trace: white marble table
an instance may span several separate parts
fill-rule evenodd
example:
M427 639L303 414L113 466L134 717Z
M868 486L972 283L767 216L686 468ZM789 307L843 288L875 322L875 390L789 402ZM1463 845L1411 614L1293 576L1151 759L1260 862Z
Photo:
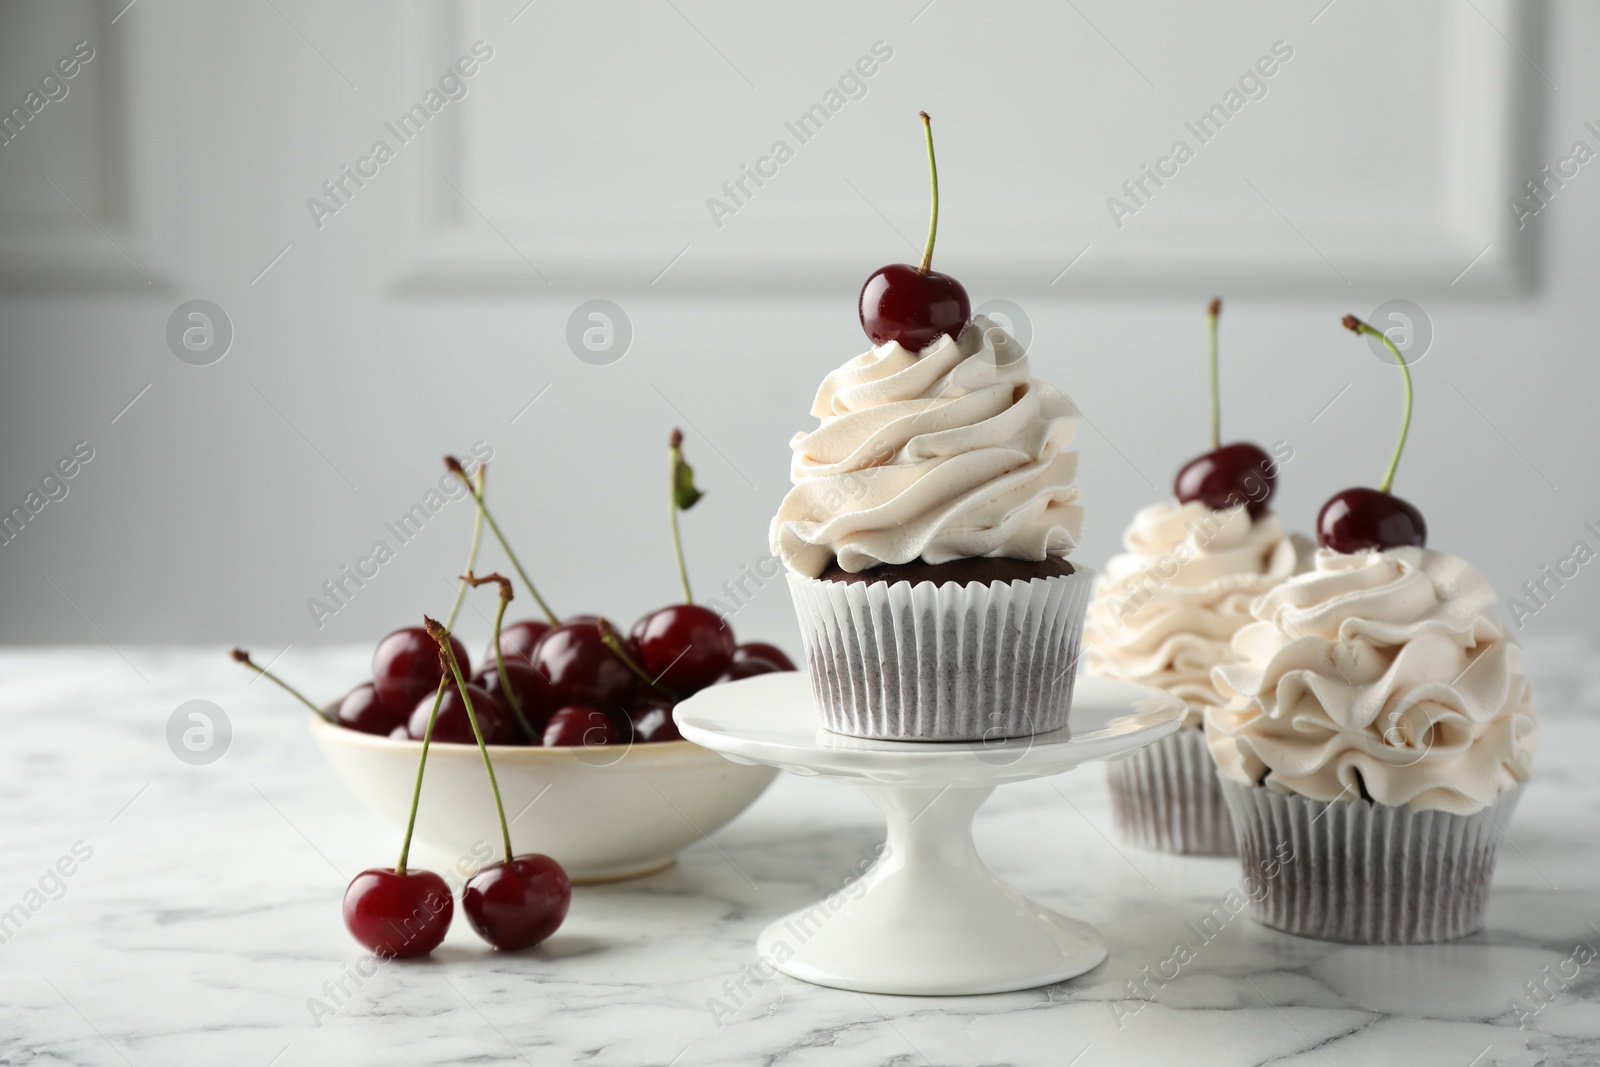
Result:
M625 1065L1127 1065L1392 1064L1466 1066L1600 1063L1600 958L1560 977L1577 944L1600 946L1600 662L1588 642L1545 640L1528 648L1545 730L1536 776L1503 847L1486 932L1451 946L1371 949L1292 939L1236 917L1164 986L1146 979L1240 878L1232 862L1168 858L1113 845L1100 769L1000 789L980 814L976 837L992 869L1045 904L1090 919L1111 941L1111 959L1091 973L1043 990L955 1000L865 996L753 973L755 937L767 922L834 889L873 852L881 821L856 789L783 776L750 811L660 875L614 886L578 889L566 926L539 952L497 957L461 921L429 962L387 964L357 986L346 970L365 955L343 930L338 906L347 877L365 866L393 864L398 833L360 807L318 758L299 709L212 650L11 649L0 653L0 787L6 814L0 864L0 1064L268 1065L499 1063ZM186 699L222 705L235 733L225 758L204 767L180 763L165 743L166 719ZM367 649L312 654L295 648L280 665L315 693L330 695L361 673ZM1525 984L1542 982L1548 1005L1530 997ZM313 997L336 1010L314 1019Z

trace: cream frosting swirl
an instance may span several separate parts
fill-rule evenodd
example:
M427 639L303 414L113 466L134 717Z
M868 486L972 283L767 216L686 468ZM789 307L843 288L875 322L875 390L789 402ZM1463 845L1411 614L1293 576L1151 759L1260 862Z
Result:
M1244 506L1219 512L1199 502L1168 501L1139 510L1123 537L1126 551L1110 558L1096 583L1085 632L1085 664L1092 674L1164 689L1188 703L1185 728L1202 727L1205 708L1223 703L1212 681L1211 668L1235 661L1231 645L1235 633L1251 621L1250 603L1296 572L1299 561L1310 556L1309 542L1285 534L1278 518L1269 511L1253 521Z
M1365 795L1382 804L1467 814L1481 809L1528 777L1538 733L1520 646L1492 610L1496 595L1485 577L1461 559L1445 553L1409 547L1351 554L1318 551L1311 570L1283 583L1254 604L1255 621L1239 630L1233 645L1240 662L1215 669L1214 681L1227 703L1206 713L1207 736L1222 776L1320 800Z
M1004 330L980 314L954 340L945 335L916 354L891 341L859 355L825 377L810 412L822 422L816 430L792 438L791 488L771 523L771 549L795 572L816 578L835 558L845 571L856 572L884 563L941 563L960 558L990 556L1036 561L1068 554L1078 543L1082 522L1073 443L1078 412L1070 398L1031 375L1026 353Z

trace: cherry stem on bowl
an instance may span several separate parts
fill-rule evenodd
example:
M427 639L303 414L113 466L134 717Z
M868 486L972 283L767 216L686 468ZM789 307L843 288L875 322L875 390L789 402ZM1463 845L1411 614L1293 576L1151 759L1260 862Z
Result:
M670 480L670 508L671 532L679 575L686 603L694 603L679 529L679 512L690 509L704 495L694 484L693 470L684 458L682 450L683 435L681 430L674 428L669 441L671 471Z
M658 692L670 695L670 691L653 679L625 650L620 637L611 623L603 617L595 623L602 642L628 669L649 686Z
M395 870L399 876L405 875L419 805L425 767L435 726L440 710L448 679L447 675L441 674L434 701L425 730L418 762L410 811L400 853Z
M1352 315L1346 315L1342 321L1345 327L1355 333L1377 337L1394 356L1402 372L1404 387L1404 401L1402 423L1393 453L1385 475L1379 487L1379 492L1390 493L1394 479L1407 438L1413 405L1413 387L1408 365L1402 353L1385 333L1363 322Z
M441 662L448 668L448 673L454 680L461 697L488 775L502 832L506 863L513 859L513 851L502 799L495 773L469 693L467 683L462 674L452 648L450 631L434 620L424 616L424 627L439 645Z
M513 691L506 670L501 645L501 637L504 615L513 596L513 589L510 580L497 573L492 573L479 577L470 570L460 579L475 588L486 583L496 583L499 587L499 600L493 627L492 641L498 678L506 701L523 732L530 741L537 743L538 739L520 707L520 702Z
M483 526L483 513L481 509L474 512L473 530L466 569L466 574L472 574L479 551ZM458 583L457 591L445 624L447 628L453 628L464 601L468 588L468 583L464 580ZM484 494L486 486L487 463L480 463L476 476L477 496L481 498Z
M545 614L552 626L560 626L560 620L539 593L515 554L486 504L484 496L477 491L458 460L446 455L444 462L447 469L459 479L473 497L480 511L530 594Z
M420 797L426 762L431 744L431 739L441 707L448 677L442 673L423 737L408 820L396 869L396 874L405 875ZM480 547L484 513L479 509L475 516L473 531L465 573L472 574ZM452 626L470 584L464 576L458 583L457 594L450 613L447 627ZM485 488L487 464L480 464L477 474L477 489L480 497Z
M292 686L268 670L256 664L245 650L235 647L230 653L232 659L256 671L259 676L264 676L301 702L326 721L332 723L336 722L336 716L328 711L319 707Z
M1222 303L1220 298L1213 298L1208 307L1208 334L1211 410L1211 441L1213 450L1221 448L1218 355L1218 322Z
M929 228L924 250L918 269L919 273L925 274L929 272L934 249L938 218L939 204L939 196L937 170L931 127L931 118L926 112L922 110L919 114L924 128L930 176L931 198L931 206Z

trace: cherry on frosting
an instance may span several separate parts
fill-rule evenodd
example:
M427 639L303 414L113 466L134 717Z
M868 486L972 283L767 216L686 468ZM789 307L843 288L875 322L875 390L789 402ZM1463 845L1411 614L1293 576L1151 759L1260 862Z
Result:
M1404 405L1400 432L1384 478L1378 489L1358 487L1342 491L1328 500L1319 513L1317 524L1317 542L1324 548L1343 553L1404 547L1426 547L1427 528L1420 509L1390 492L1407 437L1413 404L1413 390L1408 366L1403 355L1387 335L1351 315L1346 315L1342 324L1357 335L1375 336L1390 350L1401 368L1404 390Z
M1225 510L1244 505L1253 519L1265 512L1275 489L1277 465L1263 449L1249 442L1236 442L1198 456L1180 468L1174 483L1174 492L1180 502L1198 501L1215 510Z
M1250 442L1238 442L1223 446L1220 442L1220 410L1217 347L1217 329L1221 305L1221 298L1214 298L1208 305L1208 325L1210 378L1212 450L1189 461L1180 469L1174 483L1174 494L1181 504L1197 501L1214 510L1226 510L1244 505L1253 519L1264 513L1275 490L1277 464L1262 448Z
M938 221L938 182L929 115L921 111L929 161L932 202L928 234L920 265L890 264L873 272L862 287L858 302L861 325L875 345L894 341L915 354L942 336L957 338L971 317L970 301L964 287L953 277L930 269Z
M1336 494L1325 503L1317 518L1317 539L1323 547L1343 553L1408 546L1425 547L1427 534L1426 523L1419 509L1396 495L1365 487L1354 487Z

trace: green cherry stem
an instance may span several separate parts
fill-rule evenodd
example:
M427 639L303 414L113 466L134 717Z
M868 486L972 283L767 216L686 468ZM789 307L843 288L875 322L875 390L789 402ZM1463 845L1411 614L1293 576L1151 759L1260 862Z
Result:
M402 877L405 873L418 809L426 762L431 744L431 739L441 706L448 678L442 673L425 730L416 773L411 807L396 870ZM483 523L481 509L476 515L465 573L471 574L479 551ZM450 613L448 626L452 625L463 602L469 583L463 579L458 584L457 594ZM480 464L477 474L477 489L480 497L485 488L487 464Z
M1213 451L1220 448L1220 415L1218 353L1218 322L1222 302L1220 298L1213 298L1208 307L1208 334L1211 410L1211 439Z
M1394 356L1402 371L1404 386L1404 403L1401 427L1392 457L1379 490L1384 493L1390 492L1407 437L1413 406L1413 387L1408 365L1402 353L1385 333L1363 322L1352 315L1346 315L1342 321L1345 327L1358 335L1363 334L1377 337Z
M473 573L479 551L483 526L483 513L481 509L475 511L472 538L465 573L469 574ZM468 588L468 583L464 579L458 583L456 595L445 623L447 628L453 628L464 601ZM480 500L484 496L486 484L487 463L480 463L476 477L476 495Z
M681 540L679 525L678 475L682 461L682 449L683 436L681 430L674 429L669 441L670 449L671 489L669 496L671 531L678 570L686 603L694 603Z
M447 469L459 479L472 495L480 511L530 594L545 614L552 626L560 626L560 620L539 593L515 554L486 504L484 496L476 491L459 461L447 455L443 460Z
M431 739L443 699L448 677L442 674L426 727L418 763L410 811L400 853L395 870L400 877L405 875L420 799L425 767L431 743Z
M924 128L930 174L931 202L930 220L927 238L918 271L923 275L929 272L934 249L939 209L939 196L937 171L930 116L923 110L919 114Z
M259 676L264 676L294 697L327 722L333 723L337 720L334 715L316 705L297 690L268 670L257 665L245 650L235 647L230 653L232 659L256 671Z
M611 623L601 617L596 624L602 641L606 646L625 666L650 687L658 692L671 694L669 690L659 684L626 652L620 637Z
M503 804L494 769L464 679L450 643L450 632L435 620L425 617L424 624L428 632L439 644L441 651L441 658L445 663L458 688L488 775L502 831L506 862L513 860L513 851Z
M469 583L474 587L488 583L497 583L499 587L499 600L493 627L493 645L497 672L503 694L525 736L533 743L538 741L530 724L526 718L509 681L501 646L501 637L504 614L514 595L510 580L495 572L481 577L475 576L470 570L462 576L463 583Z

